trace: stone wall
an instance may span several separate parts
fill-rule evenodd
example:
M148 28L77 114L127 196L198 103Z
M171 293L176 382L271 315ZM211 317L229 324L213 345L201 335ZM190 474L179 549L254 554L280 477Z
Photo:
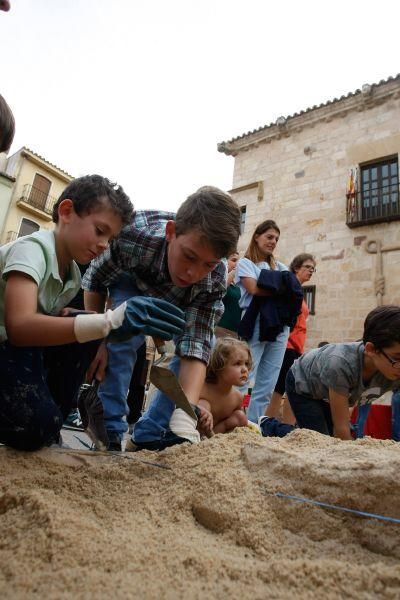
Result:
M391 93L386 96L381 89L379 101L366 102L360 97L346 99L337 103L288 120L287 127L249 136L249 140L232 141L230 154L235 154L233 193L239 204L246 207L246 227L240 243L240 250L245 249L256 225L266 218L274 218L281 229L281 237L277 249L277 257L287 264L299 252L310 252L316 256L317 270L309 284L316 284L316 315L309 318L307 348L314 347L320 340L349 341L361 337L364 317L377 303L374 286L376 255L367 253L365 247L367 240L381 240L384 245L400 245L400 225L398 221L358 227L350 229L346 224L346 191L349 169L363 163L398 154L400 149L400 81L394 81L387 87ZM383 303L400 303L400 249L383 253L383 269L386 287ZM264 199L257 200L257 188L234 193L234 189L256 181L264 182Z

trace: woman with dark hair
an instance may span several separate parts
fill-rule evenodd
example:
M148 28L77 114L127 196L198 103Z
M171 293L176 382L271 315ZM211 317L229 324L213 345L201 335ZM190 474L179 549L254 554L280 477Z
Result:
M279 417L281 413L282 398L285 391L285 381L287 373L294 361L304 353L304 349L306 338L306 321L309 315L309 309L304 299L302 305L301 312L297 319L295 326L290 334L279 375L271 401L266 410L265 415L271 417ZM290 265L290 271L294 273L301 285L307 283L311 278L316 269L316 261L312 254L305 253L301 253L294 258ZM295 419L289 404L286 400L283 409L282 422L294 425Z
M273 254L279 239L280 231L274 220L265 220L255 229L244 258L240 259L236 271L236 281L241 291L240 306L244 312L239 329L239 335L247 340L253 357L253 367L248 380L254 383L248 413L249 420L256 422L264 413L266 406L270 400L280 371L289 333L289 325L294 324L300 311L302 297L301 290L295 289L297 297L292 307L283 306L285 297L289 297L290 288L299 287L296 278L288 272L287 267L275 259ZM279 320L279 316L284 312L283 307L290 316L292 321ZM276 327L269 327L272 321ZM249 329L249 317L252 318Z

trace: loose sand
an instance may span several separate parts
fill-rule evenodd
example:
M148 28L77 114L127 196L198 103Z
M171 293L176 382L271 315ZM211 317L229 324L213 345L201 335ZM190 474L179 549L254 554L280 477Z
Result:
M196 446L182 445L159 454L144 452L124 458L49 450L27 455L2 448L0 452L0 595L1 599L40 598L125 598L244 598L255 599L276 598L400 598L400 525L357 517L272 496L277 491L400 518L400 446L394 442L365 439L357 442L343 442L308 431L296 431L284 439L264 439L245 429L233 434L215 437ZM164 470L138 460L153 461L170 468Z

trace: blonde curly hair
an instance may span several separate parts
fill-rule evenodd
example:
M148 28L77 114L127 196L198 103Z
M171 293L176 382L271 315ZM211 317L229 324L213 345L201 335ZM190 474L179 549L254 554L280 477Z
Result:
M249 372L252 368L253 363L250 349L248 345L245 341L239 340L233 337L224 337L218 339L213 349L210 361L206 373L206 383L215 383L217 380L218 372L224 369L229 359L232 355L233 351L240 349L247 351L248 355L248 364Z

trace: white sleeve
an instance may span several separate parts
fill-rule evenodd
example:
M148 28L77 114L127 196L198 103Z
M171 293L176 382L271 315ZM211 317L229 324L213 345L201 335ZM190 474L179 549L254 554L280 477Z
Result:
M235 283L239 283L241 277L250 277L257 280L259 276L260 270L251 260L246 258L242 258L237 263L235 279Z

